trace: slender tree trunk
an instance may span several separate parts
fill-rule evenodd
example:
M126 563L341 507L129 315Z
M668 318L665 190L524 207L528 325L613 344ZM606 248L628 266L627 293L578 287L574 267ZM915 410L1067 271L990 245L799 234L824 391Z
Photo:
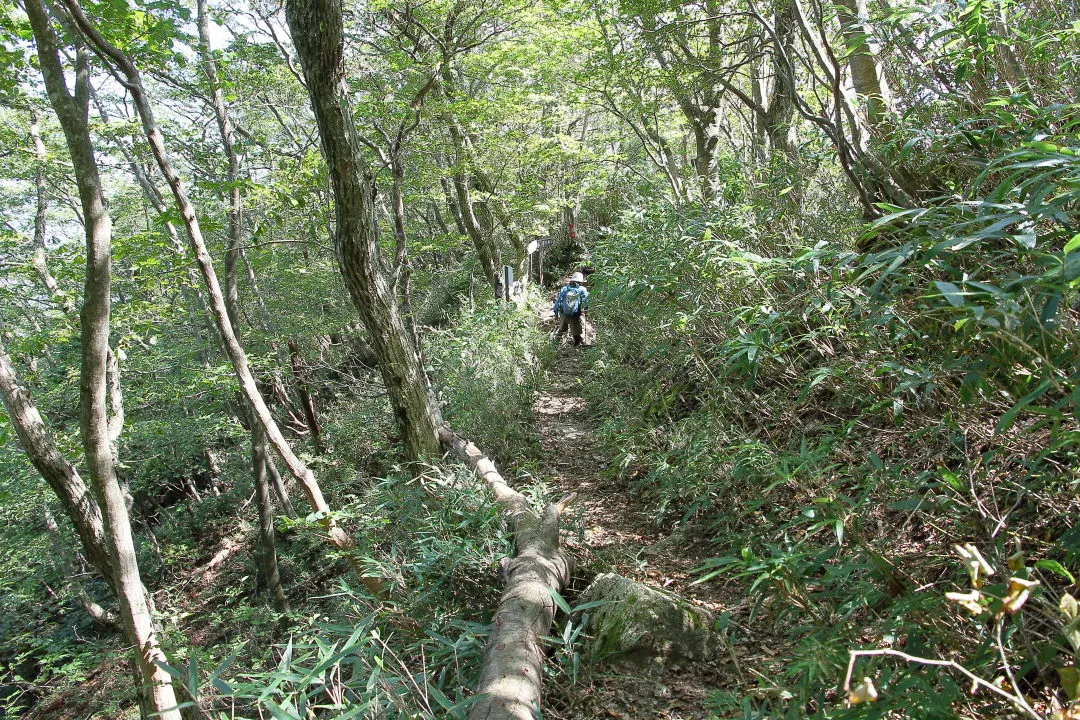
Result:
M270 337L274 337L273 324L263 298L259 290L254 271L242 247L243 233L243 207L241 189L240 157L236 150L233 124L230 118L210 44L208 8L206 0L197 0L197 22L200 39L200 53L204 72L208 81L211 103L228 166L229 206L227 213L228 239L224 267L226 308L234 328L239 330L240 324L238 282L239 264L244 263L250 288L256 298L259 309L259 316L263 329ZM274 394L282 405L291 413L291 402L282 380L281 369L286 363L286 357L278 342L271 340L271 346L279 360L279 367L272 371Z
M292 369L297 385L297 390L300 397L304 416L317 454L325 454L325 449L321 437L321 431L315 406L306 381L306 373L297 343L293 340L289 340L288 344Z
M228 166L229 206L227 213L228 243L225 260L225 272L226 304L234 327L239 327L237 277L237 270L240 259L242 232L241 218L242 204L239 180L239 159L234 146L234 132L227 110L210 44L208 11L206 0L197 0L197 24L200 41L199 48L203 69L208 81L211 103Z
M225 262L226 290L225 302L227 314L234 327L239 329L240 323L237 277L238 262L244 262L252 289L258 298L264 328L272 337L269 315L258 291L253 270L242 250L242 198L240 188L240 159L235 147L233 127L227 109L210 43L208 10L206 0L197 0L197 19L203 68L209 86L212 105L228 166L229 202L228 219L228 244ZM273 509L267 482L266 468L269 463L266 434L252 413L246 407L244 412L251 435L251 458L260 522L261 563L274 606L280 612L287 612L287 605L280 582L274 532ZM304 412L308 420L317 452L322 453L314 407L305 388L301 386ZM275 392L284 405L288 408L288 395L281 380L280 369L272 373ZM284 357L278 343L271 342L280 362Z
M716 198L716 156L719 143L715 128L717 109L710 108L709 112L713 117L703 117L698 121L692 123L692 129L694 134L696 155L694 160L694 164L698 179L702 201L705 205L710 203Z
M270 463L265 436L258 423L252 423L251 440L251 455L253 466L253 473L259 517L260 539L260 562L275 610L282 613L288 612L288 605L282 588L276 551L274 516L267 476L267 468Z
M452 185L450 180L445 177L440 177L440 184L443 190L445 201L450 212L454 220L456 228L459 234L465 236L472 237L467 228L463 219L458 202L454 195L455 190ZM444 163L440 162L440 167L443 167Z
M141 695L143 715L155 715L166 720L180 720L170 675L158 665L166 660L158 641L139 571L126 501L115 473L114 452L108 413L108 376L111 269L111 221L107 212L88 126L89 72L85 49L77 45L75 93L70 95L59 59L57 39L41 0L25 0L25 5L35 38L39 60L48 95L64 130L81 201L86 240L86 273L80 332L82 351L79 412L80 432L87 465L104 524L105 536L114 571L113 580L125 633L135 649L136 662L143 687Z
M452 178L457 210L455 217L460 220L465 232L472 241L486 279L494 288L500 284L500 257L493 233L491 219L483 206L475 203L472 197L472 176L476 172L466 130L448 110L444 117L455 150L454 165ZM449 97L455 93L454 80L448 65L443 67L440 89L443 95Z
M210 448L205 448L203 453L210 479L210 485L215 496L220 495L219 488L221 484L221 479L222 471L220 463L214 450ZM227 407L231 407L231 402ZM229 414L232 414L230 409Z
M871 41L873 30L870 24L866 0L837 0L836 9L848 52L847 60L855 90L861 96L865 98L866 118L870 131L879 134L885 133L891 129L890 117L893 111L892 94L879 59L877 44Z
M762 51L756 44L754 50L762 55L755 65L755 71L751 83L751 90L750 94L754 105L766 110L769 106L770 88L776 84L775 74L778 63L770 60L769 54ZM749 132L750 144L750 156L757 165L765 165L768 161L768 138L764 113L755 111L752 116Z
M36 272L52 298L60 303L66 315L73 316L76 308L72 297L61 290L55 278L49 270L46 257L46 236L48 201L46 170L47 166L47 150L41 138L39 129L40 117L35 107L31 112L30 134L34 148L35 160L36 207L33 257L32 261Z
M433 234L440 233L444 235L449 234L449 229L443 217L439 206L437 202L433 200L430 203L431 214L427 216L429 229Z
M685 192L683 188L682 174L678 158L668 142L660 133L656 123L646 116L642 114L640 135L648 138L656 147L655 156L651 151L649 154L654 163L664 172L672 191L676 203L682 203Z
M482 192L486 194L489 199L485 205L490 208L490 212L495 222L489 224L488 236L494 246L494 230L496 225L501 228L508 238L516 254L513 265L519 277L523 274L526 257L526 249L527 243L523 235L517 228L511 213L497 193L495 185L485 172L481 171L477 165L471 145L466 144L465 148L477 187ZM502 269L497 267L497 272Z
M844 86L841 76L840 65L826 39L822 22L811 23L799 0L790 0L795 11L795 17L807 46L812 52L819 66L829 80L834 103L834 116L832 120L831 138L836 146L845 171L864 197L864 205L871 211L873 195L878 195L902 207L915 207L917 203L910 193L900 182L896 173L884 164L869 145L869 131L850 89ZM860 164L865 171L870 183L858 176L852 167L848 166L853 162ZM871 185L872 192L868 192L866 185Z
M453 118L449 118L449 127L455 150L455 165L452 183L455 193L457 211L455 217L459 217L468 236L472 241L486 280L494 286L498 282L499 274L498 252L492 237L485 231L476 215L471 193L470 181L467 173L468 155L466 150L464 133Z
M795 12L791 0L781 0L776 6L774 27L778 36L774 53L777 59L773 64L775 76L762 124L773 152L781 152L788 163L795 163L798 158L798 149L794 133L793 119L795 108L795 80L786 64L778 59L782 56L792 57L796 28Z
M290 0L287 4L287 18L303 69L334 187L336 220L335 245L340 268L379 361L379 366L409 457L416 459L440 453L438 429L442 423L441 412L431 392L416 349L412 343L386 278L379 250L371 186L353 119L348 89L344 81L342 12L340 0Z
M35 150L35 158L38 165L36 181L37 187L37 208L35 218L33 265L42 283L53 300L59 304L68 318L77 324L76 307L72 297L62 289L48 268L45 239L47 227L47 199L45 169L47 153L38 128L38 112L33 110L30 132ZM117 445L124 423L123 395L120 380L120 369L117 355L109 347L107 357L107 380L109 396L109 439L115 462L118 449ZM123 491L130 507L132 500L125 485Z
M697 178L702 202L707 205L716 198L716 165L719 140L717 128L719 108L712 102L700 106L686 95L682 87L673 90L685 118L693 133L695 154L693 164ZM710 97L714 93L707 93Z
M266 465L267 472L269 476L272 489L286 514L291 518L299 518L298 514L293 504L279 472L272 458L268 457Z
M209 310L202 296L193 290L198 284L198 279L193 269L186 262L185 246L172 222L167 219L163 224L174 251L175 257L183 267L187 283L181 283L181 293L185 302L185 307L198 348L196 355L196 361L205 366L209 364L208 342L207 337L214 334L213 328L208 324ZM154 211L160 215L167 210L163 197L134 153L124 142L118 138L113 142L124 158L132 173ZM91 94L103 122L110 122L106 108L92 87Z
M403 321L412 343L419 353L421 366L425 366L422 342L416 325L411 302L411 266L408 254L408 241L405 225L404 192L404 165L399 137L390 151L390 164L392 176L392 190L393 224L396 250L391 282L391 291L399 300Z

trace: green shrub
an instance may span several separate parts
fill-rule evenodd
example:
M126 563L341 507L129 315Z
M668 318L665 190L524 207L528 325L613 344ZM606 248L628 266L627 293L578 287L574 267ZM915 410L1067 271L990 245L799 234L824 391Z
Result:
M626 216L597 246L593 284L601 344L590 353L587 388L615 473L628 477L653 504L659 524L680 523L714 543L716 558L699 569L704 582L735 578L746 585L756 613L776 621L789 652L767 670L776 681L760 691L715 696L717 717L887 717L901 709L920 718L1004 712L1001 698L965 696L961 677L875 657L859 667L884 689L882 702L843 709L831 690L842 682L848 648L897 647L928 658L955 657L981 677L993 679L1001 660L989 626L943 596L967 585L951 546L975 541L1000 573L1018 546L1040 563L1025 571L1042 583L1028 609L1003 623L1001 650L1024 677L1025 692L1046 699L1076 659L1061 638L1063 619L1055 604L1077 569L1075 531L1077 356L1076 278L1080 251L1072 216L1079 199L1075 142L1064 135L1022 142L986 166L959 200L950 197L916 211L898 211L869 229L878 247L866 255L850 252L846 241L767 237L767 213L730 208L708 215L657 207ZM987 589L987 602L1000 602L1005 585Z
M539 298L534 294L526 304L506 303L492 299L474 307L463 309L450 329L432 332L426 346L429 364L445 417L456 432L476 442L486 453L504 462L534 455L535 438L531 434L530 425L534 395L540 383L543 358L552 351L548 336L540 329L536 309Z
M373 482L337 513L357 541L356 553L371 570L389 579L395 588L390 602L378 602L358 589L354 578L344 574L320 597L306 599L304 609L291 616L291 638L272 647L261 643L257 635L227 658L198 658L175 664L174 673L193 688L203 710L222 709L232 718L324 716L405 718L464 717L467 688L475 686L487 629L484 625L497 605L499 596L498 559L512 551L502 521L484 489L468 468L453 466L443 469L434 466L418 478L390 478Z

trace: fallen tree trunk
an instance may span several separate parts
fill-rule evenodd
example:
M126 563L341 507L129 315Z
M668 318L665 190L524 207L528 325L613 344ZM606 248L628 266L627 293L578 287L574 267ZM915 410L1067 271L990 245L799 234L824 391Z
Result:
M556 607L553 594L561 591L569 580L570 562L559 546L559 521L561 513L574 497L573 493L546 508L542 517L537 517L525 497L508 485L495 466L475 445L442 426L439 432L440 441L465 462L489 485L502 512L509 522L516 544L516 556L504 565L505 587L487 644L477 693L481 698L470 707L469 720L532 720L539 715L543 658L544 654L540 638L550 633Z

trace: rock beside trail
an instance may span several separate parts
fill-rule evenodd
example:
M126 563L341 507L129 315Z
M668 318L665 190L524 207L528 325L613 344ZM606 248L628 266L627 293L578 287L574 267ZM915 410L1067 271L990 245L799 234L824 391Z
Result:
M613 573L599 575L578 599L578 605L597 601L606 603L584 611L589 617L585 633L589 636L584 652L595 659L616 656L631 660L674 661L706 661L712 659L723 648L724 638L715 628L715 618L713 614L676 595L659 591Z

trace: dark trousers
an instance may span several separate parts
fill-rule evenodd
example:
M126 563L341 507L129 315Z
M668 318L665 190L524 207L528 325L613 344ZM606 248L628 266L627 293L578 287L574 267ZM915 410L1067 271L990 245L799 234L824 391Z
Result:
M558 317L559 319L559 325L556 335L560 336L566 333L568 328L576 346L582 344L583 327L581 313L570 315L560 313Z

